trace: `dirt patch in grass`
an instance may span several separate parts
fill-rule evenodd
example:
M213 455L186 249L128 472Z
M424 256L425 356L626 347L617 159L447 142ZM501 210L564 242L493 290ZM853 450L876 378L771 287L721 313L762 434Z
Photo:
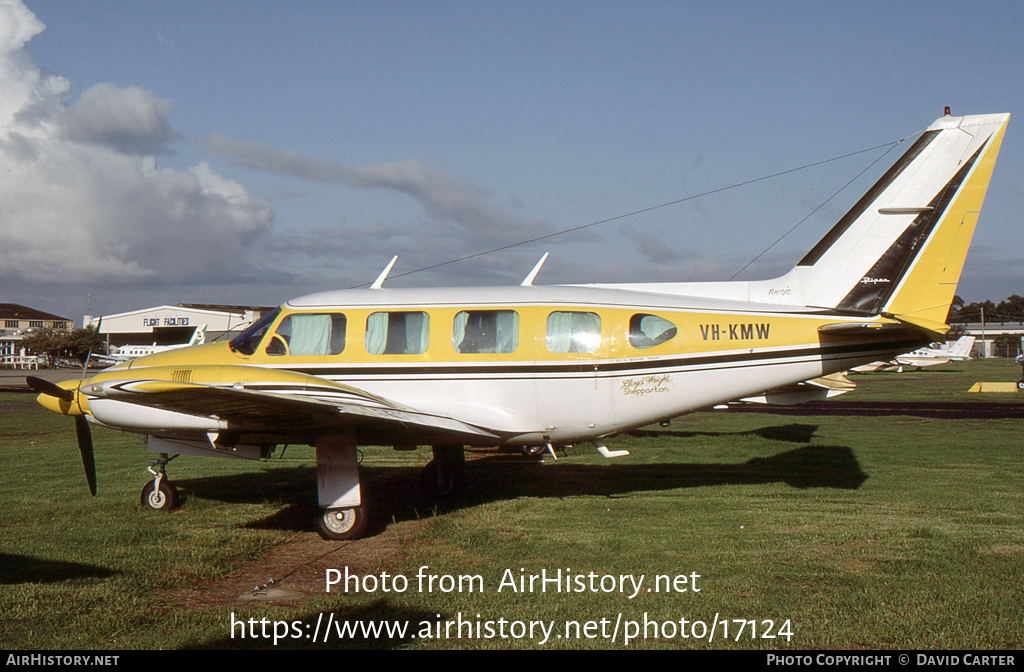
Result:
M199 609L242 604L270 604L291 607L298 606L325 594L326 569L348 570L359 574L376 573L400 566L405 554L402 539L417 535L422 521L407 521L392 525L378 535L349 542L328 542L311 532L303 532L269 552L264 558L239 569L225 578L190 588L168 591L164 597L171 606Z

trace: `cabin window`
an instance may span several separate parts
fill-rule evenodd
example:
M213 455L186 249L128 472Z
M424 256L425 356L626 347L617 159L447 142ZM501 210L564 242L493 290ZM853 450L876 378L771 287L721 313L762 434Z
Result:
M519 316L516 311L506 310L481 310L479 311L462 311L455 315L453 333L453 345L456 351L463 354L478 353L512 353L518 348Z
M375 312L370 315L367 321L365 344L367 352L374 355L389 354L422 354L428 348L429 326L429 314L422 312Z
M265 350L268 355L276 356L289 354L295 356L318 356L337 355L344 351L346 334L346 317L341 314L293 314L285 317L277 328Z
M634 314L630 320L629 341L634 348L641 349L651 348L664 343L675 337L678 331L674 324L660 317L649 314Z
M548 316L546 342L548 350L553 353L593 353L601 346L601 319L599 315L589 312L555 311Z

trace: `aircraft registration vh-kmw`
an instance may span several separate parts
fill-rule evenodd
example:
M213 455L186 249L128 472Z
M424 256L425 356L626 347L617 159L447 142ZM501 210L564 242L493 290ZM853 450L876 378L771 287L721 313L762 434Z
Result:
M89 378L55 384L31 377L28 382L48 410L75 417L89 487L95 494L96 478L89 423L147 435L148 450L161 455L141 496L144 504L158 510L175 506L177 495L163 468L171 454L263 459L282 443L315 445L319 504L317 527L325 539L352 539L364 532L366 520L357 461L357 445L433 448L424 479L440 492L455 487L464 475L464 446L546 447L590 440L607 456L604 439L629 429L893 357L929 343L949 328L945 323L1009 117L1005 114L954 117L946 114L923 131L904 154L786 275L766 281L538 286L532 283L540 265L517 287L384 289L389 266L370 288L319 293L293 299L263 317L232 340L167 351L115 365Z

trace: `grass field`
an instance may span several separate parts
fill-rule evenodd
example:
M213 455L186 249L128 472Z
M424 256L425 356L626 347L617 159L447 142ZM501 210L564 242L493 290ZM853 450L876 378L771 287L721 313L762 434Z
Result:
M186 502L171 515L150 514L138 505L148 456L134 435L94 429L100 493L89 498L70 420L47 414L26 394L4 393L0 403L0 649L299 648L618 648L635 628L629 647L806 649L811 648L1017 649L1024 645L1024 607L1019 582L1024 571L1024 468L1021 420L953 420L913 417L793 416L715 411L680 417L670 427L650 426L610 440L609 448L631 450L631 456L607 461L585 443L540 462L499 450L471 451L466 490L459 501L440 507L420 498L416 483L430 452L364 448L363 482L374 517L370 537L353 543L324 543L314 533L315 465L311 448L291 447L262 464L182 457L167 468ZM1017 381L1021 368L1007 361L987 360L935 367L917 373L854 375L859 388L839 400L1018 401L1017 394L978 395L965 392L976 381ZM544 571L582 576L571 592L512 590L508 581ZM408 626L405 634L336 636L339 628L381 619ZM327 571L363 576L360 592L325 591ZM640 590L605 590L622 575L645 578ZM434 588L421 590L416 577L424 565ZM530 637L529 621L553 625L546 639L540 625Z

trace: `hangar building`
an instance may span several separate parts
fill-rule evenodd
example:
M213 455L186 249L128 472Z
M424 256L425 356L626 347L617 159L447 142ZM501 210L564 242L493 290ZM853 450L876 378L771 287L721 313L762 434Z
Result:
M237 333L269 311L274 307L195 304L177 304L160 306L104 316L84 316L84 326L99 325L99 331L108 345L120 347L126 345L174 345L188 342L198 326L206 325L206 342L221 339L228 333Z

